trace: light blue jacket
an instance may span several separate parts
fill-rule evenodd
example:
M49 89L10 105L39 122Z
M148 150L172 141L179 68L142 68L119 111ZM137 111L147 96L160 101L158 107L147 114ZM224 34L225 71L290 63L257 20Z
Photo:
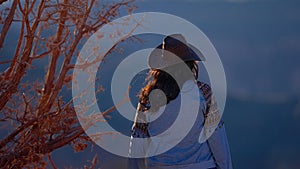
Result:
M130 147L129 156L133 157L132 154L138 152L149 156L149 151L154 151L162 146L175 143L174 146L163 153L145 158L130 158L128 165L128 169L207 169L211 168L224 169L232 169L230 153L223 120L217 118L222 118L215 115L220 113L212 107L210 111L207 102L208 98L205 97L207 91L203 90L199 90L200 86L198 83L197 91L199 92L198 98L191 98L188 103L198 102L198 112L191 127L182 140L176 138L177 133L171 132L163 139L154 140L153 137L159 135L168 129L174 122L178 116L182 97L178 97L166 105L161 115L156 119L148 123L142 123L149 121L149 113L146 109L141 109L141 105L138 105L135 122L132 129L132 138ZM195 86L194 82L190 81L185 83L182 89L182 93L187 88L186 92L192 94L196 91L190 90L191 87ZM134 138L144 138L148 140L142 143L134 141ZM211 95L210 96L211 101L209 106L214 106L216 105ZM214 132L209 133L209 129L214 128ZM205 141L200 141L202 137ZM187 125L182 124L183 128ZM208 87L210 91L209 85L204 85Z

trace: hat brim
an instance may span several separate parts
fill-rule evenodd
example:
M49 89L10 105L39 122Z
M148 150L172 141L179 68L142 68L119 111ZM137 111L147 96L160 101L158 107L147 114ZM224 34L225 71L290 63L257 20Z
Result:
M163 68L180 63L180 62L189 61L204 61L206 60L203 54L194 46L190 44L188 44L188 51L185 55L181 56L177 56L174 54L168 51L162 49L163 44L160 44L150 53L148 63L150 68L159 69ZM167 53L167 57L162 55L162 52Z

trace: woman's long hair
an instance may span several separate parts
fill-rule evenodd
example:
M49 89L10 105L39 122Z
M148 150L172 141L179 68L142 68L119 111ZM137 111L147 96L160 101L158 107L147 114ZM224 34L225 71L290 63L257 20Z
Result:
M149 94L150 94L152 90L159 89L163 91L166 97L168 103L176 98L179 94L181 88L183 84L186 80L196 80L198 79L198 65L196 61L185 61L184 63L189 67L192 72L194 76L192 77L193 79L189 76L186 75L182 69L182 66L177 65L173 65L168 67L163 70L159 69L150 69L150 70L146 79L148 81L147 85L143 88L141 90L138 96L139 97L139 101L142 105L146 105L150 104L149 100ZM160 102L160 96L156 96L159 97L155 99L158 101L154 104L157 105L154 107L150 105L152 110L157 111L159 107L164 106L162 105L166 103ZM172 72L171 74L179 77L184 80L182 84L177 84L176 80L169 74L167 72ZM163 71L167 69L167 71Z

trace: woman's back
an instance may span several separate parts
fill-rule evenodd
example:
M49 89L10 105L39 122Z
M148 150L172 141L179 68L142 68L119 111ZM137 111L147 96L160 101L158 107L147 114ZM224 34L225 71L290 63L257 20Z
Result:
M216 167L214 161L213 157L207 142L199 143L200 133L203 127L204 122L205 100L201 92L197 87L194 81L190 80L184 84L180 93L177 98L169 102L165 107L161 107L158 112L139 112L145 114L144 119L139 119L142 120L151 121L148 125L148 145L146 145L145 155L147 156L159 153L159 151L167 149L172 145L173 147L167 151L161 154L146 158L143 162L149 168L189 168L187 169L211 168ZM133 136L138 136L142 134L138 129L133 129ZM178 118L183 118L180 124L176 123L177 127L171 129ZM190 103L184 108L184 112L182 112L181 104ZM163 134L163 137L153 139L153 137ZM189 128L186 133L179 133L182 132L186 132L182 128ZM184 113L183 116L179 116L179 113ZM143 146L134 145L140 148ZM185 137L181 138L182 135L186 135ZM194 115L185 115L190 113ZM196 91L198 94L194 95Z

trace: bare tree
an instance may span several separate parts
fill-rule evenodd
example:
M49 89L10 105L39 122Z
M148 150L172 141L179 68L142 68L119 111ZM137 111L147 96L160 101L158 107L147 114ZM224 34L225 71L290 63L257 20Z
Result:
M0 73L0 124L8 130L9 134L0 140L0 167L7 168L38 167L42 168L49 164L56 168L51 156L51 152L63 146L70 145L77 151L85 149L90 140L84 133L83 129L79 124L72 103L72 99L68 101L62 93L64 89L69 87L72 80L71 72L74 66L71 60L78 57L78 46L82 43L93 33L107 23L119 15L120 10L127 10L130 14L134 8L133 0L122 0L118 2L107 2L92 0L10 0L12 1L1 0L0 4L5 5L6 3L10 5L8 8L2 6L0 19L2 26L0 41L0 51L6 46L9 30L16 25L20 26L17 43L12 58L7 60L3 60L3 56L0 56L1 60L0 65L9 65L6 70ZM49 62L46 66L46 71L45 78L31 83L22 80L26 76L29 69L33 66L33 62L37 62L45 58L49 58ZM97 160L97 156L93 160L92 169ZM106 112L110 112L115 108L113 107ZM63 60L61 63L59 59Z

